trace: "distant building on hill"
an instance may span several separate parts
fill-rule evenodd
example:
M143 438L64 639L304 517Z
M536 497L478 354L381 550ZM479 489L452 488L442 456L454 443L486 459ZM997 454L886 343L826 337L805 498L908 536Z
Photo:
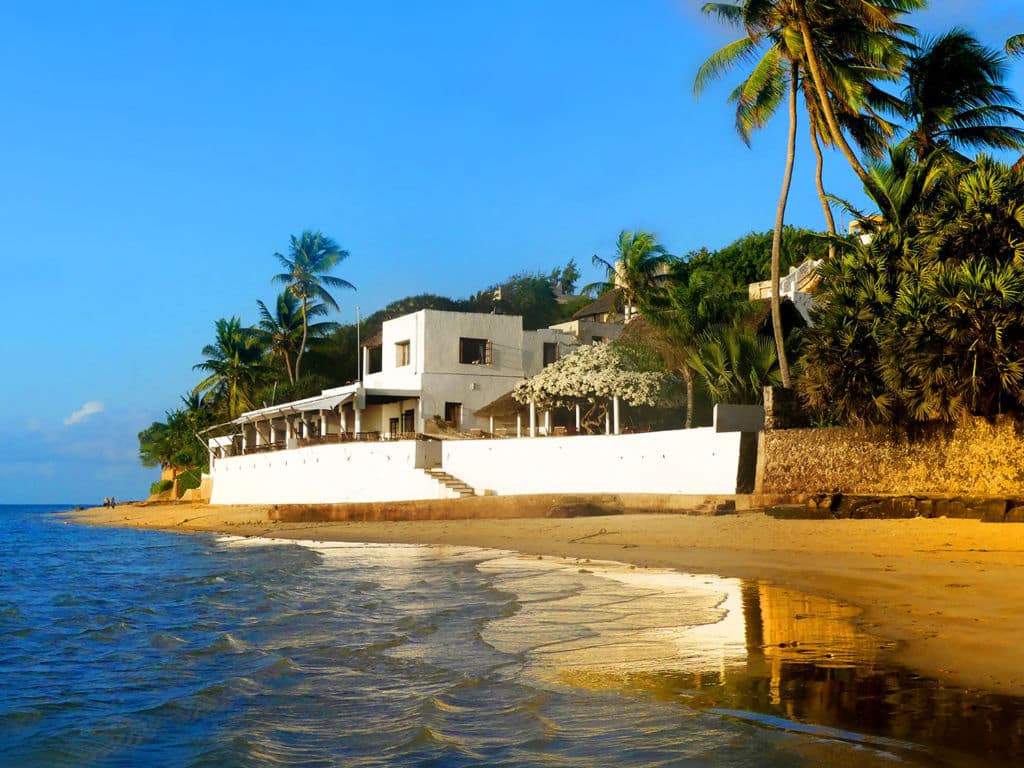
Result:
M577 311L570 320L552 325L551 328L572 334L579 342L587 344L602 341L612 341L618 338L625 326L625 319L622 308L622 291L617 287L605 292L594 301Z

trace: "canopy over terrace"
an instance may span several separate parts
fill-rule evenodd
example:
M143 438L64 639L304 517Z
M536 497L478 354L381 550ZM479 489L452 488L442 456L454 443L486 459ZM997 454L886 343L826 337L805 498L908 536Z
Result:
M227 424L240 427L229 448L221 441L215 446L211 440L210 449L216 454L222 455L284 449L327 442L337 442L349 440L375 440L381 437L398 437L394 430L386 432L379 427L386 417L384 409L388 404L412 401L419 403L419 391L383 389L367 389L357 384L322 391L320 395L248 411ZM371 431L363 432L366 408L373 409L369 419L374 427Z
M325 390L321 395L271 406L244 413L230 423L241 426L241 449L243 453L253 450L271 450L276 448L297 447L301 442L305 444L326 440L331 434L338 435L346 432L342 407L347 403L356 399L358 392L357 387L347 387L334 390Z

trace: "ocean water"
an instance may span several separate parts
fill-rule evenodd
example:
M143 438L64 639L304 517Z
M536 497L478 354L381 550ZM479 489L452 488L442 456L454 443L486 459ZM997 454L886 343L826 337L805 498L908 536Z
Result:
M989 765L1024 760L1024 710L1018 700L944 688L891 665L889 643L854 630L849 607L757 583L641 570L615 564L554 561L480 549L303 543L84 527L49 514L60 507L0 507L0 765L5 766L795 766Z

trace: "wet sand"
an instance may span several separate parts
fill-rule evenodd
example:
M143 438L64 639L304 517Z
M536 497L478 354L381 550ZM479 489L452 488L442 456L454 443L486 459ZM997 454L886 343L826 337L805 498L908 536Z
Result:
M304 523L270 522L268 506L209 506L196 503L146 506L122 505L113 510L101 508L74 513L74 518L91 524L316 540L468 545L563 557L622 561L637 565L768 581L774 584L845 601L860 608L859 624L870 632L898 642L896 661L926 675L953 685L1024 696L1024 525L949 519L782 521L755 514L718 517L678 515L622 515L561 519L510 519Z

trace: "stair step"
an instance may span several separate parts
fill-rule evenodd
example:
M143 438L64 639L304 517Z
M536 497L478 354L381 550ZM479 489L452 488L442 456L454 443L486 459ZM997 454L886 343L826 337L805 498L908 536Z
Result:
M457 494L461 498L475 496L476 492L470 485L439 468L424 468L425 473L433 479L443 485L451 491Z

